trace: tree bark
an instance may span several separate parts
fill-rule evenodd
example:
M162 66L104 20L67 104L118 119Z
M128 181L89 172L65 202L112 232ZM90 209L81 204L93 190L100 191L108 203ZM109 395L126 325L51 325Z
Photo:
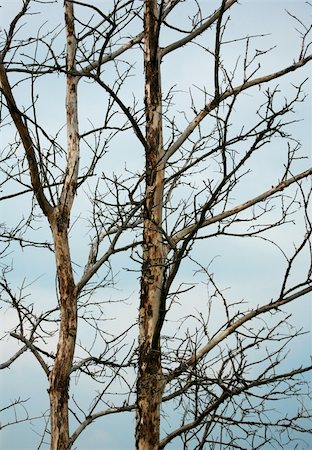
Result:
M73 361L77 329L77 289L74 282L68 237L68 231L70 214L77 188L79 157L78 108L77 101L77 88L78 78L75 74L76 40L75 34L73 2L65 0L64 5L67 45L67 58L66 62L67 68L66 104L67 126L67 161L65 177L61 196L50 220L54 243L58 282L60 314L60 322L59 337L55 362L49 376L50 386L49 392L50 398L51 430L51 450L66 450L70 449L69 433L68 406L70 375Z
M166 251L161 230L162 220L164 175L162 131L161 88L159 47L158 42L159 28L157 0L146 0L144 14L144 46L145 92L146 136L146 186L144 212L143 247L143 263L142 268L139 325L139 370L137 384L137 406L136 447L140 450L147 450L158 449L160 422L160 408L163 390L163 379L161 363L160 340L160 334L165 312L165 306L162 292Z
M64 450L69 448L68 396L70 376L74 354L77 326L76 288L74 283L67 236L67 226L63 228L58 225L59 219L57 214L53 226L53 232L58 280L60 311L60 326L56 357L54 364L49 376L50 386L49 392L50 400L51 430L51 450Z

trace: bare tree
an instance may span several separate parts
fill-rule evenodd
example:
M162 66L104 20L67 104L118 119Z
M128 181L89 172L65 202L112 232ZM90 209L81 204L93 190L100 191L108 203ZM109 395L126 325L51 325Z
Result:
M6 5L7 24L2 31L0 61L2 146L1 151L1 201L5 208L1 226L2 255L1 300L4 312L15 313L0 337L9 346L8 357L0 366L5 372L29 353L38 362L48 383L49 411L40 415L44 427L33 447L60 450L79 448L78 436L92 423L104 423L106 416L130 412L136 415L136 449L161 449L179 440L179 448L283 448L294 439L302 439L302 448L311 428L307 375L312 369L305 357L292 364L287 355L304 333L291 306L301 299L303 306L311 292L311 167L307 142L300 142L302 108L306 103L306 68L311 59L311 28L299 13L309 7L299 2L295 11L283 11L284 20L289 22L298 50L282 68L276 62L275 38L263 30L251 32L239 21L248 5L234 0L213 2L172 0L117 0L104 2L64 0L62 25L58 25L62 2L22 0L19 11L13 11L17 4ZM266 262L275 278L270 295L261 273L257 272L257 254L247 264L255 269L257 280L250 299L236 298L215 267L214 257L239 237L281 255L277 269L270 260ZM32 265L38 276L46 264L49 280L56 279L55 299L36 298L36 287L40 281L28 282L30 266L17 268L25 255L31 263L38 252L41 266ZM18 398L3 406L3 411L15 413L0 425L4 428L37 419L28 412L26 399ZM88 387L88 405L79 398L72 383ZM272 406L290 400L292 411L279 413ZM115 288L133 285L135 294L113 294ZM186 77L184 86L172 83L181 67ZM138 318L127 312L127 300L139 309ZM14 274L22 271L22 284ZM195 59L197 66L187 81Z

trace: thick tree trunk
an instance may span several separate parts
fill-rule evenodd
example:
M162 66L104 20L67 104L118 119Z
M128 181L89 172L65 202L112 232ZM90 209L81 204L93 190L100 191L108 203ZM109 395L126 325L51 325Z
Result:
M146 139L146 186L144 216L143 247L143 261L141 283L141 295L139 325L140 329L139 342L139 369L137 385L137 411L136 446L138 450L147 450L158 449L160 421L160 408L163 389L163 378L161 365L160 338L160 333L165 311L164 299L162 295L165 255L166 250L163 241L163 236L161 231L162 219L164 171L162 159L163 153L162 128L161 88L158 37L159 25L157 15L157 0L146 0L144 16L145 74Z

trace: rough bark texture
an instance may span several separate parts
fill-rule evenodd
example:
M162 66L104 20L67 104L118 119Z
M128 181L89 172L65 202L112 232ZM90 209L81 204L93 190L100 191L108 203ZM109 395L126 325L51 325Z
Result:
M55 222L53 224L53 231L59 290L60 314L60 327L56 358L52 369L49 376L50 386L49 392L50 398L51 430L51 450L64 450L69 448L68 397L70 375L74 353L77 327L76 290L73 278L72 270L67 237L67 226L62 228L57 225L58 218L56 214Z
M139 342L139 370L137 386L137 414L136 445L139 450L146 450L157 449L159 442L160 408L163 389L163 379L161 365L161 356L159 343L161 326L165 312L165 305L162 296L162 291L164 274L165 248L161 231L162 217L164 169L162 159L163 153L162 130L161 91L159 51L158 43L159 25L157 17L157 0L146 0L145 5L144 19L145 73L146 148L146 192L144 213L143 250L143 260L141 284L141 296L139 325L140 329Z
M70 212L73 204L77 183L79 156L78 114L77 101L77 77L72 72L75 68L76 40L75 36L73 2L64 1L67 39L67 82L66 103L67 125L67 165L64 183L61 196L50 220L53 237L58 281L60 316L60 324L59 337L55 362L49 376L50 386L49 392L50 398L51 430L51 450L65 450L70 448L69 439L68 404L68 397L70 377L74 354L77 329L77 290L74 281L68 239L68 231Z

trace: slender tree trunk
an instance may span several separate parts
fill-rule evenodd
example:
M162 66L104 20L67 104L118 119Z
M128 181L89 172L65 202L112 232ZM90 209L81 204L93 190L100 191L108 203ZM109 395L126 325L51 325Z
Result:
M69 450L69 433L68 406L70 375L73 361L77 329L77 289L74 282L68 239L68 231L70 214L76 192L79 160L78 106L77 105L77 86L78 78L75 74L76 40L75 35L73 1L64 0L67 47L67 79L66 102L67 126L67 164L62 193L50 219L50 224L53 236L58 280L60 315L60 324L59 337L55 362L49 376L50 386L49 392L50 398L51 430L51 450Z
M73 278L72 270L67 237L67 226L63 228L56 224L54 234L55 251L57 268L60 310L60 324L59 337L55 362L49 376L50 386L49 392L50 398L51 434L51 450L63 450L68 449L69 441L68 402L69 384L73 358L74 354L77 325L76 290Z
M141 283L141 295L139 325L140 329L139 338L139 369L137 385L137 411L136 446L138 450L147 450L158 449L160 421L160 408L163 389L163 378L161 365L160 338L160 333L165 311L162 296L162 290L164 274L165 247L161 230L162 220L164 174L163 161L161 90L159 51L158 41L159 27L157 5L157 0L146 0L144 13L145 79L146 135L146 184L143 239L143 261Z

